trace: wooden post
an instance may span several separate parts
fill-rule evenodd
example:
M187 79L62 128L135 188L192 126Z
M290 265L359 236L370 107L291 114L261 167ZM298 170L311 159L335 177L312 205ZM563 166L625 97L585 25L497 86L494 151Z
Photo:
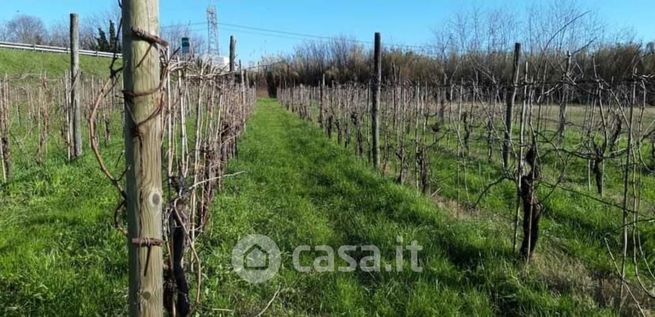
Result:
M508 168L511 142L512 128L512 116L513 107L517 92L519 72L519 63L521 48L521 43L515 43L514 56L513 62L512 83L510 89L506 95L507 96L506 101L507 104L505 116L505 125L503 149L502 150L503 166Z
M233 35L230 36L229 53L229 72L232 73L235 71L236 45L236 40Z
M320 85L319 98L319 115L318 119L320 128L323 129L324 125L323 120L324 122L324 118L323 116L325 105L324 107L325 91L325 75L323 72Z
M162 207L161 152L162 125L159 111L160 93L158 89L160 81L160 56L155 41L158 37L159 27L159 0L123 0L122 11L123 21L122 32L123 42L125 117L124 123L126 172L126 203L128 227L129 298L129 316L162 316L163 311Z
M561 101L560 99L559 120L559 124L557 132L557 142L559 146L563 143L566 126L566 115L568 98L569 92L569 88L568 79L570 75L571 61L571 54L568 50L566 53L567 56L565 72L562 77L563 83Z
M379 145L379 123L378 112L380 103L381 85L381 37L379 32L376 31L374 39L374 68L373 85L372 96L371 119L372 138L371 145L372 146L371 153L371 158L374 166L377 170L380 164Z
M245 132L246 124L246 107L247 101L246 88L247 90L245 76L246 78L246 72L241 66L241 61L239 61L240 79L241 98L240 109L240 116L242 129L241 134L244 130Z
M9 86L6 73L3 81L0 81L0 90L3 94L0 94L0 166L3 176L3 182L7 182L11 177L11 167L9 143L9 115L10 109L9 90Z
M73 136L73 147L74 149L72 157L74 159L78 157L82 154L81 124L80 95L79 83L80 81L79 52L79 16L75 13L70 13L70 40L71 62L71 110L72 116L71 121L72 125L71 129Z
M524 159L525 127L528 103L528 97L526 96L528 93L527 85L524 88L524 98L521 109L521 115L519 119L519 158L517 162L516 178L517 202L514 223L513 250L516 250L516 246L518 239L519 218L522 198L521 193L521 181L524 174ZM527 60L525 63L524 78L524 83L527 84L528 79L529 64Z

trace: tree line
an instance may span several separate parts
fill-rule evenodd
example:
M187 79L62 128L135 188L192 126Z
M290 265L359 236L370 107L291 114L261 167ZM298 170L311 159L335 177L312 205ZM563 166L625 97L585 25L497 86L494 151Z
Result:
M47 26L40 17L20 14L0 24L0 40L11 42L42 45L49 45L63 47L68 47L70 42L68 21L63 20ZM83 20L80 26L80 48L84 49L111 52L115 50L119 52L121 48L120 41L120 37L117 33L117 27L118 21L115 17L105 16L95 21Z
M68 47L70 42L69 31L69 22L67 17L62 19L47 26L41 18L29 15L19 14L6 21L0 23L0 41L63 47ZM108 52L121 51L122 46L118 26L120 22L120 12L115 9L81 18L79 29L80 49ZM181 45L181 37L191 37L192 52L202 52L205 43L204 37L192 31L188 25L177 24L162 28L162 34L172 45L175 50Z
M543 2L526 9L525 14L504 10L487 10L476 9L457 14L441 25L439 30L434 32L434 42L424 46L409 46L384 43L382 58L383 82L388 82L394 78L404 81L436 85L449 85L474 82L482 88L511 82L513 47L515 42L523 43L523 55L529 64L537 68L542 82L552 82L560 80L567 61L567 51L571 56L571 64L577 66L570 72L580 80L592 80L595 76L617 83L629 77L634 73L655 73L655 43L639 41L630 31L622 30L613 33L593 11L586 11L574 2L556 5L552 2ZM262 78L269 85L269 94L275 95L275 88L301 84L315 86L319 84L325 74L327 82L345 83L349 82L370 83L373 63L372 45L346 36L340 36L327 40L308 41L299 45L290 54L263 58L261 65L266 65Z

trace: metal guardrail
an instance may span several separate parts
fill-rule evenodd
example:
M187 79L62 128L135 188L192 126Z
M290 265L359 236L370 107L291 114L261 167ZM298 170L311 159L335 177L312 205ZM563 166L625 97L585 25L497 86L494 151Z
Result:
M18 49L36 51L41 52L64 53L69 54L70 50L69 48L53 46L43 45L30 44L18 43L4 42L0 41L0 48ZM80 55L92 56L101 57L112 58L114 55L114 53L108 52L104 52L89 50L84 50L80 49L79 52ZM118 53L115 55L119 58L122 58L122 54Z

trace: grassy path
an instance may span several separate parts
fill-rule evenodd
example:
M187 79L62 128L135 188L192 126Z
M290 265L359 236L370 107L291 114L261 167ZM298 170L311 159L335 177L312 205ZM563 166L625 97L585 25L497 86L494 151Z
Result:
M318 129L298 119L271 100L262 100L240 144L239 158L230 164L229 170L246 172L226 182L226 191L216 200L212 228L201 249L207 270L204 313L232 310L236 315L258 314L275 297L267 311L272 315L416 315L541 315L545 314L604 315L610 312L597 308L591 294L577 293L574 287L558 287L536 270L526 269L513 258L507 226L479 219L454 219L427 199L378 175L363 162L323 136ZM299 245L330 245L336 250L342 244L363 245L372 244L380 247L383 266L395 263L395 249L399 239L404 245L415 239L424 249L418 253L423 272L412 272L407 262L402 272L363 272L301 273L292 267L292 250ZM278 275L266 283L254 285L241 280L230 268L231 249L241 237L252 233L266 234L276 241L282 252L282 267ZM320 256L324 252L314 252L307 255Z

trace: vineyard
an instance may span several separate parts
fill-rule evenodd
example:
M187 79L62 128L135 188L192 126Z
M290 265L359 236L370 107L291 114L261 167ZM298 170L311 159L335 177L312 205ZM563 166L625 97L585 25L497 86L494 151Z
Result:
M230 37L228 65L184 51L160 33L159 0L120 1L120 24L104 43L114 51L80 57L79 16L70 13L70 47L38 46L44 52L27 51L29 44L7 44L0 51L0 228L0 315L7 316L460 316L651 316L655 308L655 50L633 42L593 46L572 27L589 12L569 15L538 48L538 40L496 45L496 33L489 34L489 49L461 34L462 48L449 42L436 53L385 43L377 32L371 43L337 37L303 43L290 55L264 59L255 66L242 67L236 58L236 38ZM569 40L576 50L562 49ZM304 34L279 31L288 37Z
M30 60L45 59L45 70L36 66L37 72L5 75L0 84L0 149L3 202L2 272L3 301L5 314L57 314L68 310L67 306L76 302L76 314L87 315L101 310L114 315L126 314L121 305L115 305L117 291L122 293L126 282L127 265L121 237L134 235L132 221L144 222L127 216L129 190L124 183L134 163L126 163L129 154L124 148L126 137L135 132L144 162L160 165L165 176L159 190L150 198L157 201L164 197L162 221L150 229L164 236L168 247L153 256L166 256L166 277L162 274L155 283L178 285L165 291L167 305L175 305L179 315L188 314L191 306L196 308L200 298L199 288L192 294L187 284L200 285L204 272L195 245L196 238L206 231L214 196L222 189L225 179L233 175L227 172L227 161L238 153L237 143L255 103L255 90L248 82L245 71L229 73L213 65L172 57L161 66L163 80L149 93L128 93L120 74L125 66L115 54L113 58L85 59L84 70L80 72L79 57L73 55L71 70L60 78L46 72L57 68L63 60L56 55L38 53L41 57L12 53L7 54L7 64L23 64ZM146 126L155 127L162 133L149 134L156 142L150 150L164 158L147 157L142 137ZM144 98L150 100L150 111L125 110L126 98L133 100ZM151 257L151 244L162 245L163 239L135 238L132 243L147 250L147 258ZM85 296L98 292L108 300L104 303ZM122 131L123 122L132 122L133 128ZM150 57L159 60L159 50L151 50ZM161 171L154 171L150 176L162 180ZM159 260L155 270L163 271L163 262ZM105 279L115 279L119 286L107 283ZM121 257L109 259L112 253L121 253ZM195 273L187 276L182 266ZM58 298L68 292L69 300ZM26 233L25 228L39 234ZM49 254L44 262L43 252ZM71 278L79 274L85 278Z
M372 146L379 141L379 173L399 184L404 184L429 197L438 205L450 209L456 218L486 219L502 225L497 234L505 238L497 252L517 253L527 265L536 265L557 276L555 287L585 288L598 294L608 294L599 289L612 285L631 298L636 305L650 305L652 255L649 251L652 237L653 183L652 175L655 165L653 127L655 116L651 105L653 84L652 75L631 74L630 78L606 80L595 74L583 73L585 69L597 70L597 65L572 65L570 54L560 57L567 65L558 81L552 82L534 79L546 77L541 67L531 72L529 59L519 65L520 46L517 42L514 58L512 84L482 84L474 78L447 84L437 78L430 83L403 81L398 74L376 88L375 77L370 85L326 83L325 77L317 87L293 86L277 92L281 101L301 118L318 124L325 135L364 160L374 162ZM372 116L376 96L373 92L379 88L379 117ZM594 298L604 304L616 298ZM372 132L377 124L379 132Z

